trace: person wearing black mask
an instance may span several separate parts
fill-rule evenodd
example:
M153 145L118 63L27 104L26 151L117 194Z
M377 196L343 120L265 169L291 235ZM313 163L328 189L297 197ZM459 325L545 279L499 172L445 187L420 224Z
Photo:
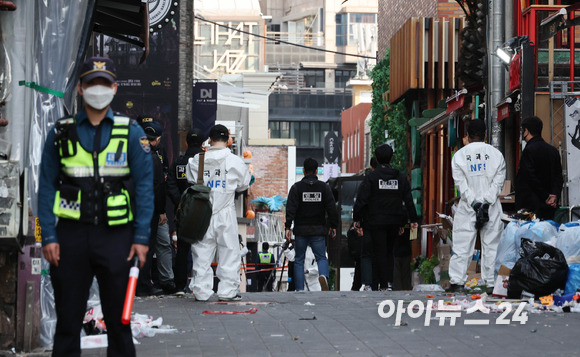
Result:
M521 124L522 132L522 139L527 141L521 157L515 185L515 203L516 209L527 209L535 213L537 218L544 220L553 219L561 193L563 185L562 167L560 155L557 149L543 140L541 136L543 125L542 120L535 116L524 119Z

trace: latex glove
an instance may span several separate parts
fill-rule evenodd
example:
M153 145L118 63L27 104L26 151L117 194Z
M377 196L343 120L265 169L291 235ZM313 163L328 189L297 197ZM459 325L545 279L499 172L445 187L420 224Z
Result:
M476 226L475 224L476 229L481 229L489 220L489 215L488 211L489 209L489 205L486 201L485 203L481 204L476 212Z

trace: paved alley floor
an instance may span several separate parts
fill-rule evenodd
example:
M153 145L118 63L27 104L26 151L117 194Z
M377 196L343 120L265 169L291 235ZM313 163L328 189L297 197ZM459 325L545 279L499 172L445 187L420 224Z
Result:
M419 299L426 305L428 300L451 299L439 293L431 293L433 298L426 298L429 293L411 292L332 292L283 293L245 293L242 301L231 304L219 304L215 295L209 302L199 302L191 297L161 297L137 299L134 306L135 312L163 318L163 322L179 330L174 334L159 334L138 339L137 356L352 356L465 356L469 355L506 356L571 356L580 354L579 334L580 326L580 313L558 313L552 312L528 313L524 325L514 314L515 308L503 318L500 313L485 314L480 312L469 314L463 311L452 327L449 318L444 319L445 326L439 326L441 319L434 310L426 321L425 312L413 319L406 313L401 314L400 326L396 326L397 305L400 299L406 307L412 300ZM253 308L257 309L256 313L240 314L204 314L203 311L248 311ZM83 356L106 355L104 350L85 350ZM467 325L465 320L488 320L490 325ZM385 300L392 300L392 305L386 301L381 307L384 314L393 316L382 318L378 312L379 304ZM417 309L412 309L415 317L421 312Z

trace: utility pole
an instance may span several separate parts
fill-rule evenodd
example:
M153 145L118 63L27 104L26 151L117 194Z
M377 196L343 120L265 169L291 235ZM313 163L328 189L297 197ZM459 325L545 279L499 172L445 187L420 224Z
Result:
M496 106L503 98L505 94L505 70L499 58L495 54L497 48L503 46L504 42L504 8L505 0L495 0L491 2L492 8L490 12L491 16L489 18L491 39L488 46L489 72L489 86L490 100L486 109L491 115L487 117L490 118L490 122L488 136L491 137L491 144L501 152L504 153L504 134L501 123L497 122L497 116L498 112Z
M192 126L192 95L194 56L193 32L194 24L194 0L180 0L180 12L179 21L180 25L179 38L179 76L178 85L179 89L178 106L178 132L181 138Z

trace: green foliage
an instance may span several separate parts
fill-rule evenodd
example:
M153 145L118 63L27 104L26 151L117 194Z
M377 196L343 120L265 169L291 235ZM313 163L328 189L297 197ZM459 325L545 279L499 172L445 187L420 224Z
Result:
M433 255L430 259L427 259L423 256L418 256L415 260L414 267L414 271L418 272L421 277L423 284L436 284L436 279L433 270L439 264L439 260L437 256Z
M371 132L371 153L374 153L375 148L380 145L385 143L389 140L394 140L395 152L390 165L401 171L405 170L407 166L408 155L407 150L407 119L405 113L405 108L402 101L393 106L383 98L383 94L389 90L390 76L390 53L387 49L385 58L374 67L370 74L373 81L372 87L373 91L373 98L371 107L372 113L370 124ZM388 131L389 138L385 140L385 130Z

